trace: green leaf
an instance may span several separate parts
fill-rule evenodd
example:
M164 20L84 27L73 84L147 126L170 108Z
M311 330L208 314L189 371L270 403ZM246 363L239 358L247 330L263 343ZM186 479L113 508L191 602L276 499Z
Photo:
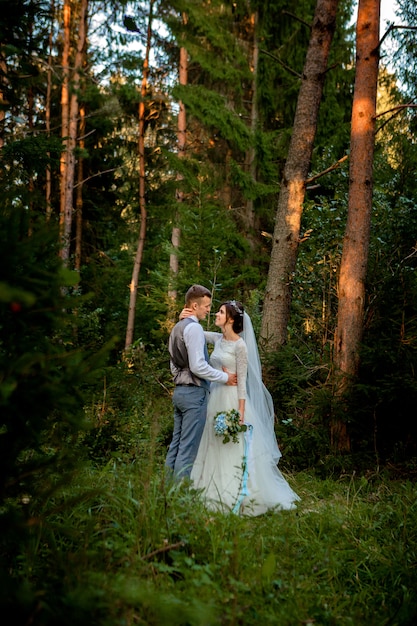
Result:
M16 301L23 304L27 306L32 306L36 300L36 298L34 294L25 290L14 287L4 282L0 282L0 301L8 303L11 302Z
M276 566L276 559L274 553L270 553L265 560L262 566L262 578L268 581L269 582L272 578L275 572Z
M78 271L71 270L63 266L59 270L59 276L64 286L75 286L79 282L80 278Z

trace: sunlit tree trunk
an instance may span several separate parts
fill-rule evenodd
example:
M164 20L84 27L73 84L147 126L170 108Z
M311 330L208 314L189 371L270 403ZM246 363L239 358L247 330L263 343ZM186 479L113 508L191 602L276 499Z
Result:
M82 104L80 107L79 114L80 118L79 129L80 134L79 143L80 154L78 158L77 177L76 196L75 227L76 232L75 239L75 248L74 269L79 272L81 268L82 231L83 196L83 159L82 155L85 145L85 140L84 140L86 124L85 113L85 108Z
M356 33L356 69L351 126L349 179L348 214L339 276L338 297L338 313L334 344L334 360L337 394L341 396L348 390L350 383L357 375L359 363L359 353L363 330L365 299L365 284L367 269L372 206L374 141L379 55L380 0L359 0ZM346 425L340 416L332 425L332 439L334 447L340 450L348 450L350 445Z
M179 270L178 257L178 253L180 245L181 231L178 224L180 212L179 205L183 202L184 194L180 184L176 190L176 202L178 203L171 234L171 238L172 250L170 256L170 276L171 283L174 283ZM179 158L184 158L186 153L187 127L186 111L184 102L180 99L177 126L177 149ZM182 46L180 47L179 70L178 77L180 85L187 85L188 79L188 51ZM169 302L169 317L173 320L177 295L177 291L174 287L170 287L168 294ZM183 12L182 17L183 24L187 25L187 15ZM180 182L183 176L177 172L177 181Z
M252 30L251 63L250 63L252 75L250 122L252 134L254 138L258 125L257 79L259 58L258 27L258 12L250 14L249 21ZM252 198L247 198L244 212L244 221L245 229L248 235L248 240L252 247L256 246L255 227L255 219L254 202ZM252 143L246 154L246 159L245 168L254 182L256 181L256 168L255 149Z
M261 333L261 340L267 350L276 350L286 342L291 300L291 279L295 269L298 252L301 219L305 192L305 188L317 126L318 115L330 48L335 28L338 0L318 0L314 17L298 99L291 141L281 183L272 244L272 249L264 303Z
M70 253L71 234L73 219L73 206L74 200L73 195L75 175L75 169L76 157L75 153L78 130L79 100L79 92L81 84L81 77L86 45L86 32L87 20L88 0L80 0L79 9L79 13L77 21L77 42L74 63L74 68L72 80L67 82L71 85L71 94L69 98L67 135L64 152L65 158L65 166L64 170L65 176L61 179L64 184L64 190L62 194L61 216L60 217L62 245L61 248L61 256L65 263L68 264ZM68 26L70 32L70 23Z
M146 181L145 170L145 124L146 102L147 89L149 72L149 60L151 45L152 26L153 14L154 0L151 0L149 4L149 15L147 31L147 38L144 62L143 63L143 73L141 89L141 96L139 106L138 146L139 166L139 195L140 217L140 230L130 286L130 295L125 345L125 349L129 348L133 342L136 308L138 281L143 254L146 233L147 213L145 193L145 185Z
M28 114L28 129L30 134L33 134L34 124L34 102L33 89L32 85L29 85L27 96ZM33 174L29 172L28 186L29 194L28 202L29 214L29 232L31 235L32 231L31 219L33 208L33 201L35 185L34 184Z
M170 255L170 272L173 283L178 272L178 251L180 243L180 229L178 225L179 217L179 211L177 211L172 229L171 239L172 247L172 251ZM184 158L186 151L187 128L186 127L186 111L184 103L180 100L179 105L177 137L178 158ZM188 54L186 48L180 47L179 74L179 85L186 85L188 80ZM176 191L176 200L179 204L183 202L183 191L179 185ZM173 305L178 294L175 289L171 288L168 295ZM182 177L179 173L176 180L181 181ZM184 24L186 21L186 16L183 16Z
M52 82L52 58L53 36L55 13L55 1L51 0L51 21L49 34L48 51L47 87L46 89L45 108L45 127L48 138L50 137L51 129L50 118L51 120L51 104ZM45 175L45 188L46 210L46 219L49 220L52 213L52 187L51 166L49 162L47 163ZM50 152L48 152L48 158L50 158Z
M60 216L59 220L61 245L63 258L69 253L69 242L65 242L65 219L67 167L69 115L69 87L70 69L69 65L70 61L71 29L71 7L70 0L64 0L63 11L63 25L62 38L63 42L62 55L62 74L61 97L61 124L62 150L60 161ZM63 247L67 248L64 253Z

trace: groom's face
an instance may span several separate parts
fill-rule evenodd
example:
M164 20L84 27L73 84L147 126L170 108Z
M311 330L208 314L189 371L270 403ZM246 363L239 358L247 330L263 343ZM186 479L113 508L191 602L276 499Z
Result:
M193 303L194 313L198 320L202 320L206 318L206 317L210 311L211 305L211 298L207 296L204 296L197 301Z

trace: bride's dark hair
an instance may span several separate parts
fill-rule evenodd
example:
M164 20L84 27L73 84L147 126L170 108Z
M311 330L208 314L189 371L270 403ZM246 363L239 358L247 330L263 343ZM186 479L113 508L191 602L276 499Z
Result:
M241 302L234 300L222 302L226 309L226 317L233 320L233 331L238 334L242 332L243 328L244 312L244 308Z

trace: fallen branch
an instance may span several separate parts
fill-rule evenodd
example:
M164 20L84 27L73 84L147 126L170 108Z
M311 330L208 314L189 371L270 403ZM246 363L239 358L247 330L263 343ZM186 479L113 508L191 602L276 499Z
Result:
M146 555L142 556L142 560L147 560L159 554L167 552L171 550L179 548L184 546L185 544L183 541L172 544L166 545L151 552Z

